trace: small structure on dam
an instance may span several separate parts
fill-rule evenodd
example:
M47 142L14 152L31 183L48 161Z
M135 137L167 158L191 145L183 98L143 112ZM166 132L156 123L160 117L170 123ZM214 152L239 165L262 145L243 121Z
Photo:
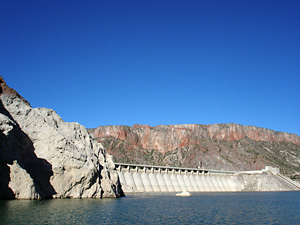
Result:
M184 191L193 192L226 192L249 191L281 191L300 190L300 184L280 174L278 168L268 167L262 170L254 171L242 171L238 172L230 171L222 171L206 169L172 167L145 165L115 163L117 172L118 172L123 191L126 193L141 192L180 192Z

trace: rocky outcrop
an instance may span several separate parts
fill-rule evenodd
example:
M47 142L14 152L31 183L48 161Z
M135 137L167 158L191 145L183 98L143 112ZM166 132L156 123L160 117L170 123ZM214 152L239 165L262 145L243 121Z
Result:
M241 174L237 175L238 181L238 183L241 189L241 191L249 192L256 191L299 191L300 187L300 184L296 183L297 184L293 184L294 182L288 178L286 178L290 181L287 181L283 179L278 175L276 175L271 173L253 174L249 174L243 173L245 174Z
M210 169L233 170L259 170L267 166L279 167L284 174L290 175L300 171L300 137L294 134L282 132L278 132L268 129L251 126L245 126L237 124L225 124L203 125L190 124L186 125L170 125L166 126L162 125L153 127L146 125L134 125L133 127L123 126L104 126L89 130L96 138L99 142L103 144L114 157L116 162L159 165L166 166L172 166L195 167L202 164L203 167Z
M269 129L252 126L244 126L237 124L215 124L213 125L207 125L208 129L209 135L212 140L225 140L229 141L240 140L243 138L247 137L253 140L258 141L274 142L283 143L291 143L296 145L300 145L300 137L294 134L283 132L277 132Z
M114 169L114 164L111 156L104 150L103 146L92 139L85 128L77 123L65 123L53 110L45 108L34 108L14 90L8 87L2 77L0 77L0 158L0 198L15 198L30 199L53 198L65 198L70 197L74 198L97 197L119 197L123 195L120 185L117 173Z

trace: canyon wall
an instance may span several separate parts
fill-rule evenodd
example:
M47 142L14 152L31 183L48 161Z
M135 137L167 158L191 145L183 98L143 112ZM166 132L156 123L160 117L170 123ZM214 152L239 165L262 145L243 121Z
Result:
M85 128L77 123L66 123L53 110L45 108L32 108L28 102L13 89L8 87L2 77L0 77L0 179L0 198L21 199L66 198L105 197L119 197L123 195L119 181L118 175L114 168L115 166L111 156L106 152L101 144L92 139Z
M192 167L202 166L208 169L231 170L259 170L267 166L279 167L284 174L291 175L300 172L300 137L294 134L282 132L278 132L268 129L251 126L245 126L237 124L222 124L204 125L188 124L186 125L161 125L153 127L147 125L121 126L102 126L95 129L89 129L89 132L93 134L99 143L103 144L110 154L112 154L116 162L158 165L167 166Z

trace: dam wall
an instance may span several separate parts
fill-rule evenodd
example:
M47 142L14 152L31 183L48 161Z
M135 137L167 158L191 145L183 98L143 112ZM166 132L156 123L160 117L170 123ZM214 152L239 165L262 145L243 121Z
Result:
M240 185L234 172L228 171L222 171L186 168L152 166L146 165L124 164L116 163L116 169L119 175L120 180L124 192L180 192L184 191L195 192L216 192L237 191L241 191Z
M143 192L180 192L184 191L193 192L227 192L250 191L280 191L299 190L300 186L294 185L296 184L279 174L279 170L277 168L267 167L265 169L256 171L244 171L240 172L211 170L207 169L170 167L132 164L115 163L123 191L126 193Z

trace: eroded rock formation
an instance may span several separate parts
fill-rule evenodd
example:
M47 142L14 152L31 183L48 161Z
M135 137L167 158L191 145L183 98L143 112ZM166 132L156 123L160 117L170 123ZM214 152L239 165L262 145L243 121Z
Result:
M280 168L282 173L290 175L300 171L300 137L294 134L282 132L278 132L268 129L251 126L245 126L237 124L225 124L203 125L190 124L186 125L170 125L166 126L162 125L152 127L145 125L134 125L133 127L123 126L104 126L89 130L96 138L114 157L116 162L172 166L194 167L199 166L199 162L204 167L209 169L232 170L249 170L262 169L268 165Z
M32 108L29 103L14 90L8 87L2 77L0 77L0 171L0 198L22 198L26 199L59 198L74 197L78 198L89 197L120 197L123 193L120 186L117 173L114 169L114 165L111 155L107 154L102 145L92 139L85 128L77 123L66 123L53 110L45 108Z

